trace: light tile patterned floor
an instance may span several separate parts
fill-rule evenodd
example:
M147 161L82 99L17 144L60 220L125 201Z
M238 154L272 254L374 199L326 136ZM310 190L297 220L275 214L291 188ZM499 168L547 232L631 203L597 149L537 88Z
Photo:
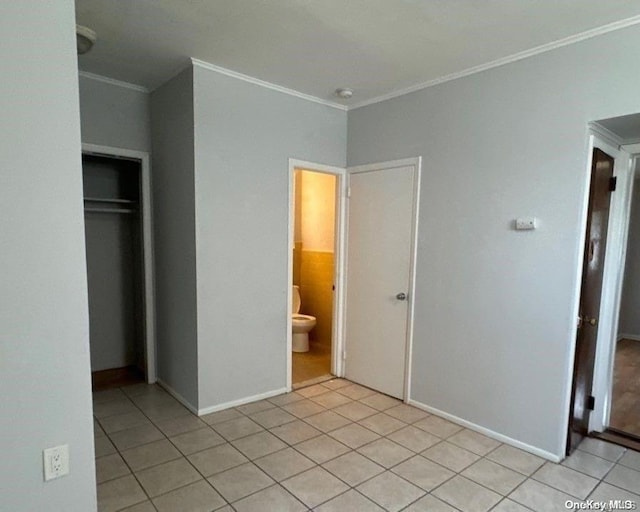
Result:
M141 384L94 393L95 433L99 512L163 512L272 512L315 510L323 512L377 511L486 512L554 512L565 510L565 501L624 499L635 500L640 507L640 454L599 440L586 439L575 454L560 465L549 462L342 379L335 379L291 393L197 418L159 387Z

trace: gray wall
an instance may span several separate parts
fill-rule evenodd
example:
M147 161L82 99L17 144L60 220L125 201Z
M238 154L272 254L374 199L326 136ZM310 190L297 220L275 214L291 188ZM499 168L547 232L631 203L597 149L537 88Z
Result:
M96 509L87 300L83 223L79 111L74 28L74 3L70 0L47 2L26 0L19 2L4 2L0 19L0 59L2 66L0 85L0 154L2 158L0 181L0 350L0 437L3 453L0 463L0 511L62 510L72 512L88 512ZM43 482L42 449L68 443L70 447L70 475L47 483ZM25 44L25 27L37 27L38 40L47 44Z
M150 117L150 95L143 92L103 82L84 76L80 76L79 81L81 113L81 124L82 142L149 152L151 148Z
M625 269L621 302L618 332L621 336L629 335L640 338L640 176L636 174L633 191L630 218Z
M202 408L286 387L288 190L288 161L290 157L344 167L346 156L346 112L300 99L201 68L194 67L195 103L196 183L199 397Z
M424 156L417 265L416 313L412 373L412 398L428 405L561 457L564 449L574 341L577 274L582 249L579 242L587 176L586 134L588 121L640 112L640 69L627 63L640 45L640 26L621 30L491 70L349 112L348 164L353 165L420 155ZM532 232L514 232L510 226L517 216L538 216L539 230Z
M173 388L195 408L198 403L197 377L198 373L197 356L196 269L196 233L194 175L194 153L193 80L191 68L187 70L153 92L151 97L153 152L154 156L153 175L154 233L155 250L158 375L159 379Z

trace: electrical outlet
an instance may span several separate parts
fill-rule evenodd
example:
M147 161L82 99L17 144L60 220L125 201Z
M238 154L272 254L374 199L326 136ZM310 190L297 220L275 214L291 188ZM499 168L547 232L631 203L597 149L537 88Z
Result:
M69 449L68 445L62 445L55 447L43 450L44 478L47 481L67 475L69 472Z

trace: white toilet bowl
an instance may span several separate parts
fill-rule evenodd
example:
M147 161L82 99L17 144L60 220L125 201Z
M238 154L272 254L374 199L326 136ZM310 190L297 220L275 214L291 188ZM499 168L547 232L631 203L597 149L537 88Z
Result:
M295 285L293 287L293 297L292 334L293 332L292 349L293 352L309 352L309 332L316 326L316 318L312 316L299 314L300 307L301 303L299 291L299 287Z

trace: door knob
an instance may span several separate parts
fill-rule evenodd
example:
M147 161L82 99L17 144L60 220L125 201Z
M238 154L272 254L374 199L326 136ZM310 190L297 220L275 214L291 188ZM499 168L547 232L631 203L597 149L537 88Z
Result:
M401 292L396 295L396 299L400 301L403 301L407 299L407 297L405 293Z
M586 315L582 316L578 316L578 328L580 328L584 323L588 323L589 325L594 326L597 324L597 319L592 317L589 317Z

